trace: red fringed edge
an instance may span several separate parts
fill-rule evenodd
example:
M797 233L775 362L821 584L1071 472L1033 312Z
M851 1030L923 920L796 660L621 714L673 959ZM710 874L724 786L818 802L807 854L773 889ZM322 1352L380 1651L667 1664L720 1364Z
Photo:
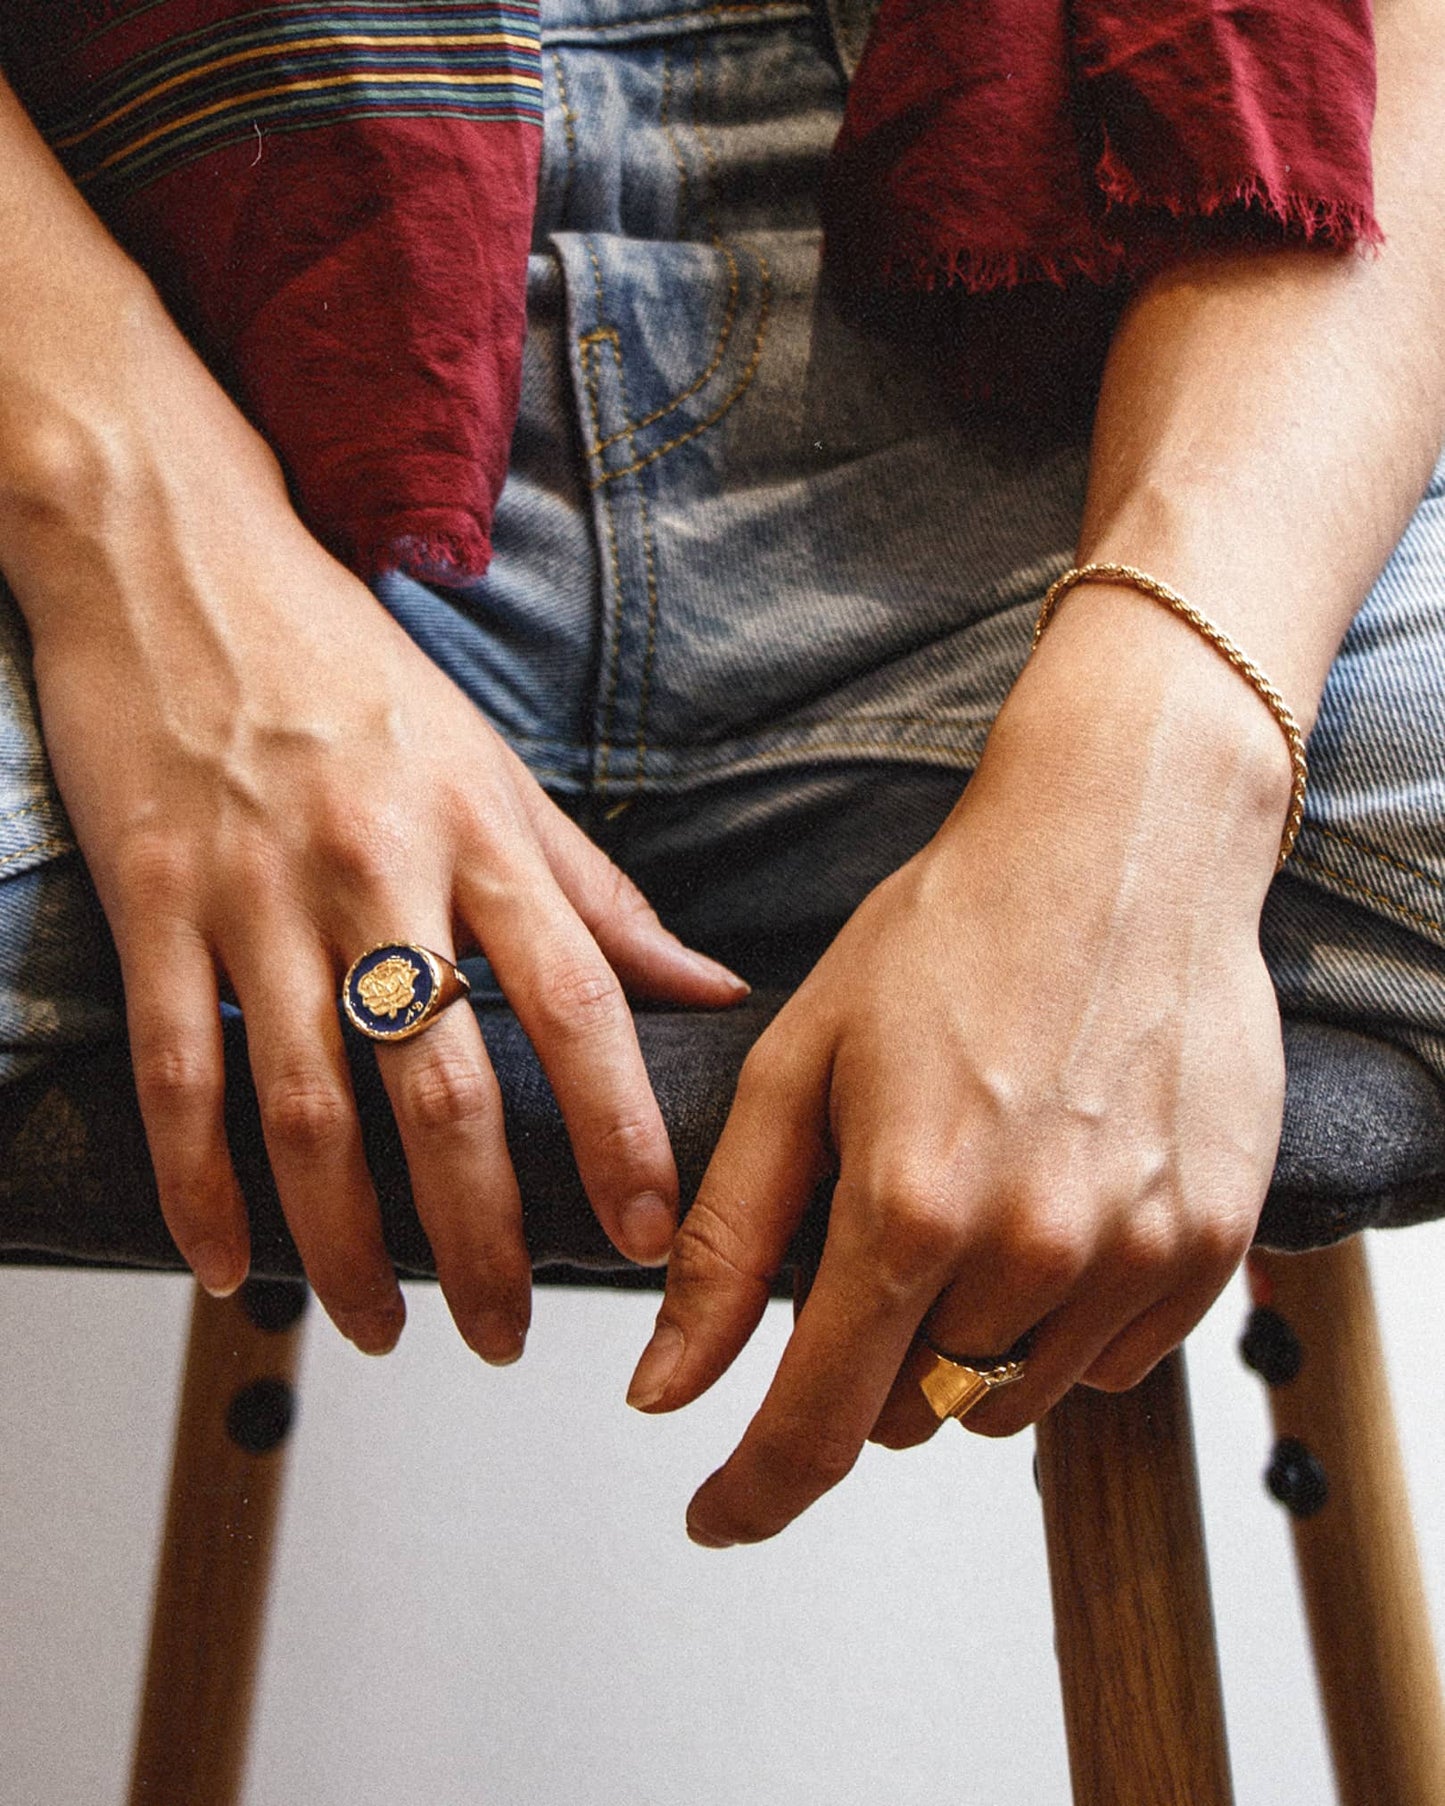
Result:
M1222 241L1218 238L1191 241L1187 228L1194 221L1222 222L1235 212L1268 243L1305 245L1364 254L1379 250L1386 238L1370 208L1294 191L1281 191L1254 175L1225 188L1191 195L1145 193L1129 171L1106 157L1099 166L1100 188L1108 204L1096 239L1086 244L1043 252L983 250L966 241L967 228L933 220L899 219L883 247L870 235L868 265L871 281L882 287L930 291L953 287L970 296L1006 292L1037 283L1062 290L1081 282L1098 288L1151 273L1165 261ZM834 213L826 236L824 257L837 270L859 269L853 253L860 227ZM1158 218L1151 224L1149 214L1167 216L1169 227Z
M367 581L398 571L424 582L448 585L484 577L492 558L492 542L477 520L439 522L423 513L368 524L355 535L343 552L344 561Z
M1123 265L1122 255L1100 244L1045 254L983 251L965 243L923 245L924 229L910 232L906 224L900 229L895 244L874 255L877 278L882 286L933 292L941 288L956 288L970 296L1006 292L1031 284L1048 285L1061 290L1080 280L1104 288L1117 278ZM839 248L839 235L835 229L826 236L824 256L837 267L846 267L845 255ZM936 235L936 223L930 222L926 232Z

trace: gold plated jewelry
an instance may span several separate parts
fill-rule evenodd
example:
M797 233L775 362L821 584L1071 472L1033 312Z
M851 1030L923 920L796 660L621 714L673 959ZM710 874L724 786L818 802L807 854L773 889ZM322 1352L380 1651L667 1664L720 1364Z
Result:
M936 1417L941 1421L951 1417L961 1422L990 1392L1015 1383L1025 1375L1027 1357L1006 1358L987 1366L958 1360L942 1353L924 1338L924 1344L931 1361L918 1384Z
M1036 648L1057 607L1069 590L1079 583L1091 581L1114 582L1130 586L1166 606L1187 622L1249 683L1272 713L1287 743L1292 775L1291 797L1276 867L1282 868L1292 850L1302 822L1308 773L1303 733L1279 691L1233 640L1184 598L1159 580L1129 565L1099 562L1068 569L1052 584L1046 594L1035 628L1031 649Z
M384 943L366 950L349 968L342 989L342 1005L349 1020L360 1033L379 1042L395 1042L411 1038L429 1027L445 1008L470 994L470 982L449 959L411 943Z

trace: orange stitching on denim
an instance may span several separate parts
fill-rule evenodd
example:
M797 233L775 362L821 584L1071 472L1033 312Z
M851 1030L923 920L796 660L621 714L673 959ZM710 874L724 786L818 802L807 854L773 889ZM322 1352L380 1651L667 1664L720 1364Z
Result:
M635 785L639 789L643 786L647 749L646 733L656 649L659 602L653 534L644 484L639 476L637 484L637 496L642 528L644 559L648 605L647 626L643 667L639 685ZM623 384L620 349L614 347L618 362L618 377L620 388ZM622 396L624 411L627 405L624 387ZM630 445L636 454L635 436Z
M656 573L653 537L644 487L639 479L637 492L643 532L643 544L648 604L647 628L643 668L639 685L635 785L639 789L643 786L648 746L646 736L656 649L659 611L659 594Z
M1403 874L1425 883L1438 890L1445 890L1445 882L1426 870L1358 840L1343 832L1314 822L1309 822L1310 830L1347 848L1365 857L1378 860L1389 865Z
M692 383L659 407L636 422L589 447L587 455L596 457L618 442L654 424L676 409L706 385L716 373L724 358L736 323L741 293L741 276L736 258L728 247L719 244L719 249L729 269L729 293L725 315L713 355L707 366Z
M573 187L577 144L576 130L577 118L572 107L560 53L553 49L552 60L557 85L560 108L563 116L567 157L559 215L564 226L569 210Z
M13 821L29 815L53 812L53 805L47 800L18 806L12 809L0 811L0 823Z
M655 651L659 599L656 576L654 543L645 489L639 480L636 489L642 534L648 606L644 661L639 686L637 721L635 784L639 789L642 785L647 751L646 724ZM610 337L618 385L620 403L624 420L630 420L630 408L619 336L614 332ZM634 457L636 453L635 430L629 429L627 434ZM618 645L620 649L621 597L619 583Z
M602 324L605 314L602 273L594 242L590 236L584 240L593 272L595 297L599 324L596 333L603 334L616 329L605 328Z
M1414 923L1418 926L1438 933L1445 929L1445 920L1424 915L1388 896L1348 877L1320 861L1312 860L1296 851L1289 863L1315 872L1332 881L1346 890Z
M709 430L741 399L753 382L760 364L770 314L771 298L771 272L766 259L761 253L756 253L761 280L758 323L748 362L734 388L714 411L702 421L629 464L614 470L604 470L600 476L590 479L590 487L595 489L624 476L631 475Z
M605 524L614 592L614 637L602 732L598 747L598 783L606 785L611 751L611 734L620 679L622 626L622 583L616 522L610 492L604 491ZM598 343L609 334L600 331L583 336L580 346L581 359L589 397L589 407L595 434L600 424L600 402L595 357Z
M598 457L615 443L658 422L707 385L719 368L728 349L736 324L741 294L741 273L734 253L721 240L711 202L704 211L712 242L727 263L729 287L724 317L711 359L694 381L644 417L587 448L589 457ZM680 213L680 226L686 226L689 178L670 117L672 70L670 55L665 55L660 121L667 136L683 192L683 209ZM715 183L716 156L697 125L696 112L701 80L701 52L694 63L694 98L692 127Z
M12 865L24 859L46 854L60 855L70 853L76 849L69 843L52 837L30 845L0 858L0 868Z

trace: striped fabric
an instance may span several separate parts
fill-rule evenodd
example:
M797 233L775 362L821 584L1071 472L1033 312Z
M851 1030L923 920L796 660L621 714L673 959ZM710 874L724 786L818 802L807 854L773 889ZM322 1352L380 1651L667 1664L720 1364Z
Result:
M505 476L519 392L526 272L543 134L539 0L0 0L0 67L42 132L119 243L140 264L192 343L283 461L300 517L326 546L363 575L398 567L421 574L474 577L487 568L492 513Z
M406 116L542 123L538 0L495 0L488 6L436 0L423 7L386 0L352 0L346 4L280 4L231 15L163 45L142 50L87 84L82 105L45 121L50 141L81 186L132 189L223 145L328 124L340 117Z

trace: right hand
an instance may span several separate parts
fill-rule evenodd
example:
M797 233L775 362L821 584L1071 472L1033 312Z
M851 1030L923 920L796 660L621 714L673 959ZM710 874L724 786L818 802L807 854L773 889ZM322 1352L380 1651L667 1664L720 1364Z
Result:
M362 1148L337 1015L339 977L358 952L385 939L413 940L447 956L480 946L537 1050L564 1113L582 1177L601 1224L622 1252L645 1262L666 1257L676 1219L678 1178L623 994L711 1007L737 1002L744 984L667 933L636 889L554 805L477 709L296 521L272 456L198 368L196 379L165 384L100 459L71 460L40 502L0 520L4 564L31 626L42 721L53 769L119 949L137 1086L166 1220L181 1252L213 1293L231 1291L248 1270L248 1222L223 1135L221 986L242 1006L271 1167L309 1279L339 1328L368 1353L390 1348L405 1318ZM530 1268L495 1080L472 1011L454 1007L414 1041L376 1048L442 1287L464 1339L494 1363L518 1358L530 1315Z

